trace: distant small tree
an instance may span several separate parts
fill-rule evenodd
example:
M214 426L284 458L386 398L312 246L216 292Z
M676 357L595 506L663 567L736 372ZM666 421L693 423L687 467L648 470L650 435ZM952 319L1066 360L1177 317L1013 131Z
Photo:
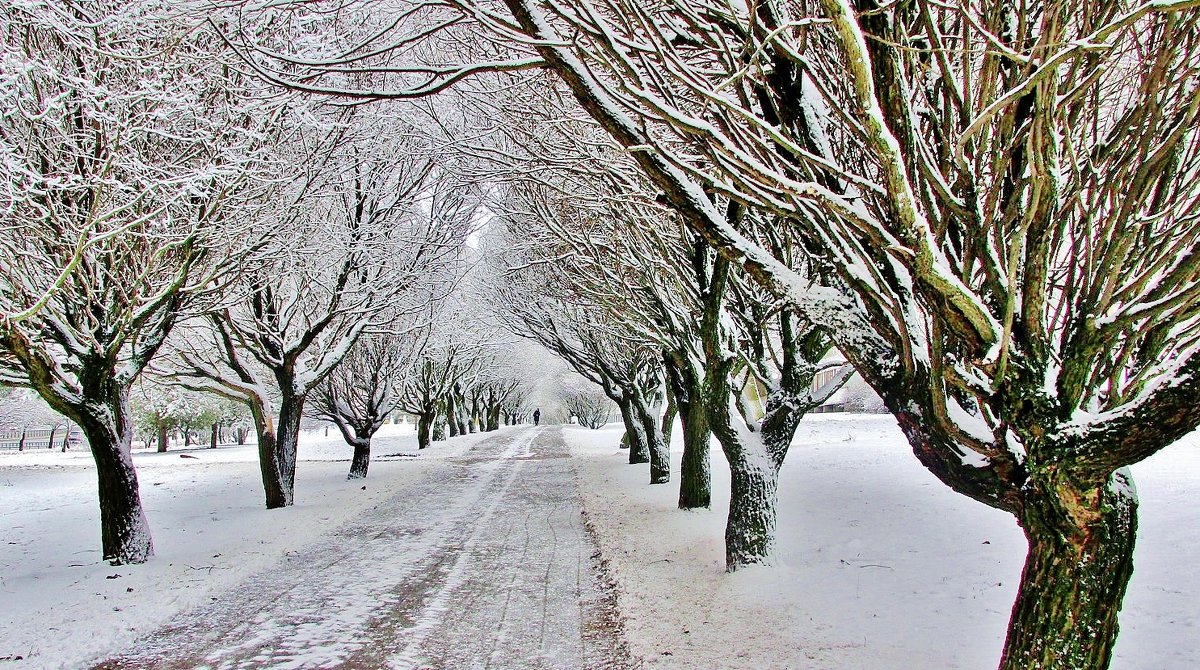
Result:
M366 478L369 466L372 437L401 405L403 377L424 347L427 334L422 327L405 332L372 334L361 339L328 378L315 390L310 412L315 416L332 422L338 427L347 443L354 448L348 479Z
M577 419L580 425L593 429L599 429L608 423L610 414L614 406L601 390L581 389L567 390L563 400L564 405Z

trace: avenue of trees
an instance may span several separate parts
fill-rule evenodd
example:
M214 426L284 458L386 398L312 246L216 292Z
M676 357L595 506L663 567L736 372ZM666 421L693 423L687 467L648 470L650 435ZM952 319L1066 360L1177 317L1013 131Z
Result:
M1136 541L1137 501L1128 468L1200 426L1200 263L1200 13L1195 0L1037 0L1025 3L668 0L662 1L433 0L412 2L286 0L209 5L103 2L4 9L0 141L10 205L0 218L0 382L30 387L87 434L98 467L105 559L142 562L152 551L132 465L129 390L152 359L155 376L246 404L257 429L267 507L291 505L298 425L305 410L334 420L357 451L350 476L365 476L371 434L396 407L415 416L422 448L438 435L494 429L528 412L529 371L512 362L513 337L536 343L560 358L619 409L631 463L648 463L650 484L672 482L668 436L677 414L684 434L678 505L686 510L711 504L709 437L716 439L733 478L725 547L729 571L772 560L778 474L799 421L857 372L893 414L920 463L952 490L1012 515L1030 545L999 667L1107 668Z

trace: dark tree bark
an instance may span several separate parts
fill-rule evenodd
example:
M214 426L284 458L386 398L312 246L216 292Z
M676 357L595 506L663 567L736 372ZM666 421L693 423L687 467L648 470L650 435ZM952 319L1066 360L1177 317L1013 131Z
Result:
M672 441L674 424L679 415L679 407L676 400L675 394L668 383L666 390L666 406L660 422L660 430L665 444L669 447Z
M18 452L25 452L26 437L27 433L27 427L22 425L22 431L21 436L18 443Z
M352 444L354 450L349 473L347 479L366 479L370 461L371 445L371 435L369 430L355 430L355 439Z
M664 358L668 381L672 389L672 394L679 409L683 433L683 451L680 470L680 489L678 503L680 509L708 508L711 504L711 475L710 454L711 442L706 409L703 400L703 387L694 367L690 365L677 353L668 353Z
M219 424L215 423L211 425L210 442L209 449L216 449L218 446L220 434L220 428Z
M52 450L54 447L55 438L57 433L58 427L57 425L52 425L50 434L48 438L48 449Z
M160 422L157 428L157 453L164 453L168 451L169 445L169 441L168 426L164 423Z
M630 450L628 464L634 464L648 463L650 459L649 447L645 437L645 429L637 415L633 401L622 395L616 400L625 428L625 433L622 439L623 444L627 445Z
M238 427L235 432L236 443L240 446L246 444L246 440L248 436L248 430L243 427Z
M1118 633L1118 614L1132 572L1137 520L1137 503L1127 471L1118 471L1109 481L1082 487L1065 482L1056 490L1039 490L1027 498L1018 518L1030 544L1010 622L1001 665L1002 670L1033 668L1107 668Z
M477 392L472 395L471 412L468 423L469 433L475 433L479 431L481 427L481 412L480 399Z
M437 414L432 412L418 414L417 436L419 449L424 449L430 446L432 434L432 426Z
M659 425L658 417L646 400L640 397L634 400L634 407L638 420L641 424L650 465L650 484L656 484L669 483L671 476L669 448L664 441Z
M460 434L457 418L458 408L454 392L446 394L445 404L448 427L450 437L454 437Z
M115 565L144 563L154 553L148 524L140 498L138 482L131 455L133 432L128 410L127 389L114 389L104 396L88 398L76 420L87 437L97 470L102 534L102 558Z
M273 424L264 418L261 409L255 411L259 437L258 451L267 509L273 509L290 506L294 503L294 485L298 438L303 408L303 398L284 396L280 404L277 423Z

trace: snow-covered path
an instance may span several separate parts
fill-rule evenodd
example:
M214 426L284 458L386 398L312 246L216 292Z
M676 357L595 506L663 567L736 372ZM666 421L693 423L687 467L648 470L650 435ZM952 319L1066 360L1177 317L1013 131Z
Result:
M96 668L619 668L628 665L613 612L613 601L600 586L595 547L583 525L574 475L559 428L506 430L477 444L461 456L445 460L431 478L381 504L203 606L185 613L122 655Z

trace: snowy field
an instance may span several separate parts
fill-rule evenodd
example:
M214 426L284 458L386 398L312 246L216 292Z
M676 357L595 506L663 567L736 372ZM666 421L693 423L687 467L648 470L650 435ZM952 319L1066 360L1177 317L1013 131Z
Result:
M134 450L142 497L154 537L156 556L146 565L113 567L100 561L100 531L94 467L88 452L0 452L0 669L79 668L103 655L119 650L166 621L171 615L201 603L356 516L422 480L433 461L459 454L483 437L481 433L438 443L418 456L415 435L409 426L385 426L375 440L368 480L346 481L351 451L336 430L301 435L296 480L296 506L287 509L265 510L255 446L175 450L163 454Z
M888 416L820 415L804 419L782 474L778 566L724 574L722 540L729 477L719 450L713 449L714 509L695 513L675 510L677 484L649 487L646 466L629 466L615 446L620 434L617 424L598 431L567 427L587 511L616 582L631 649L653 668L806 668L831 670L995 667L1024 552L1023 538L1009 516L952 493L917 464ZM281 558L314 543L323 534L427 479L444 458L463 453L484 435L453 438L417 455L413 432L389 425L376 441L369 480L346 481L350 449L333 433L302 436L294 508L265 511L253 446L134 454L158 555L145 566L111 567L99 561L99 528L93 468L87 453L0 453L0 668L75 668L127 646L177 613L203 603ZM1136 571L1124 609L1115 669L1200 668L1200 578L1193 566L1200 557L1195 537L1200 524L1200 441L1194 436L1135 468L1143 506Z
M1024 538L1010 516L951 492L918 464L889 415L812 415L802 422L780 477L778 566L725 574L722 537L729 490L728 468L713 442L714 509L688 512L676 510L677 485L648 486L646 466L625 465L626 453L615 449L621 427L611 424L600 431L568 428L589 514L617 583L632 650L652 667L674 668L975 669L996 667L1025 552ZM1114 670L1159 670L1200 668L1200 542L1200 440L1195 434L1133 468L1141 500L1141 519L1133 579L1123 609ZM677 472L680 446L678 432L672 453Z

